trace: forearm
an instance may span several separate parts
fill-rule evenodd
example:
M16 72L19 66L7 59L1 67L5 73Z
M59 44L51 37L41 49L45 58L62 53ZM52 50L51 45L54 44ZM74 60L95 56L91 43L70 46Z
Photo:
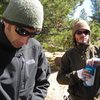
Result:
M40 84L42 83L41 81L39 85L38 83L38 87L37 85L33 92L32 100L44 100L47 94L47 90L50 85L48 81L45 81L45 83L43 82L45 84Z
M72 72L67 74L64 74L59 71L57 76L57 80L59 84L68 85L73 85L80 81L80 80L77 75L77 72L75 71Z

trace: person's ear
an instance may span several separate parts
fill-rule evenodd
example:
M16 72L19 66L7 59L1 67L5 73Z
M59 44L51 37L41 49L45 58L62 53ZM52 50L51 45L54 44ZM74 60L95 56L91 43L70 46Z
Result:
M4 21L5 31L5 32L8 31L10 32L11 30L11 24L8 23Z

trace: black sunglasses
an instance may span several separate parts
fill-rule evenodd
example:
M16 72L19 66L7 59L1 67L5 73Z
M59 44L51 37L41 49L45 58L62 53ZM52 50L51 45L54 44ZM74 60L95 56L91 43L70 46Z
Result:
M75 32L76 34L81 35L81 34L90 35L90 31L86 30L83 31L79 30Z
M29 32L23 28L18 27L17 26L15 30L19 35L24 36L28 36L32 37L36 35L40 34L40 31L33 32Z

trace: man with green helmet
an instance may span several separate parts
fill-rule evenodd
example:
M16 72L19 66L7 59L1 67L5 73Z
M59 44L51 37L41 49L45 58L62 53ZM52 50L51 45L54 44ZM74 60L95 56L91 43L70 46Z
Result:
M0 100L44 100L44 99L46 96L47 92L47 88L48 88L50 84L49 85L48 77L50 73L50 68L48 64L47 60L43 51L42 47L38 41L34 38L31 37L33 37L41 32L43 23L43 20L44 16L43 7L39 0L11 0L3 14L2 21L1 19L0 26Z

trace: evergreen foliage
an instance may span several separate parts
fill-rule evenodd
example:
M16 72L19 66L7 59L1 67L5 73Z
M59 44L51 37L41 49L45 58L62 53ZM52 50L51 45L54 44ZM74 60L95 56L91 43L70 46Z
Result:
M7 6L10 0L0 0L0 18L2 18L2 14L5 9Z
M92 10L93 16L91 18L96 21L98 22L99 21L100 23L100 0L91 0L92 4Z

